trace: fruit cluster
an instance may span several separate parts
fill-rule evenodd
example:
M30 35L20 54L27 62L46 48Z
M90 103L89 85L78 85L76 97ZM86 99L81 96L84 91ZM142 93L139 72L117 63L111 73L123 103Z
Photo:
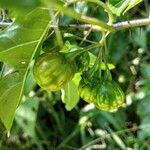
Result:
M87 51L82 50L79 50L75 51L66 53L62 52L54 52L44 53L38 57L35 61L35 63L33 69L33 73L36 80L39 86L45 90L50 91L55 91L59 90L65 86L69 81L71 81L75 74L75 73L80 72L83 74L89 73L91 70L89 63L90 59L89 54ZM79 84L79 91L80 97L84 100L89 103L93 103L96 107L102 110L108 111L112 111L116 109L121 106L124 102L124 93L116 82L111 80L112 79L105 78L101 78L97 75L96 77L96 69L91 77L87 76L83 76Z

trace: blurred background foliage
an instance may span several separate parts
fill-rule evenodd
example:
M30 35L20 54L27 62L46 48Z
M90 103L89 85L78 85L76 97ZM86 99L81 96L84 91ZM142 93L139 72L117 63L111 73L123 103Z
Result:
M124 107L119 109L117 112L110 113L98 110L92 105L80 100L76 107L72 111L67 111L61 100L61 96L60 92L55 92L48 93L40 89L35 82L31 70L26 81L25 92L21 105L17 110L13 126L9 137L3 136L0 141L0 150L96 150L106 149L109 150L140 150L146 150L150 149L150 71L150 26L145 27L130 29L113 33L111 33L107 40L109 55L109 62L115 65L117 67L112 71L113 79L119 82L126 95L126 103ZM60 30L64 41L68 40L72 43L82 46L86 46L91 43L99 41L101 34L97 32L90 32L89 36L85 39L87 32L77 29L64 28ZM94 4L82 2L79 2L70 6L76 10L76 11L82 14L95 17L102 20L107 21L107 17L105 12ZM117 17L117 21L148 17L149 17L150 5L148 0L145 1L121 17ZM43 50L57 50L58 48L56 37L52 29L50 29L48 38L47 38L43 45ZM59 25L80 24L79 22L65 15L60 15L59 20ZM10 21L7 8L4 12L3 8L1 11L1 16L5 15L6 21ZM36 6L38 2L34 3L30 3L26 0L23 6L27 7L29 5ZM18 0L18 6L15 5L15 9L22 4ZM15 15L11 11L10 15Z

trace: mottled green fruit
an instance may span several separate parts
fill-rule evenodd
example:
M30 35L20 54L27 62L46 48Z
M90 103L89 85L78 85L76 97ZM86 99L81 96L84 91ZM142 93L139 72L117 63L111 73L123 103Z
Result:
M39 56L35 62L33 69L33 73L36 80L36 81L40 87L48 91L55 91L59 90L67 83L72 79L76 71L76 67L74 63L69 61L65 56L65 54L63 53L56 52L53 52L49 53L45 53Z
M85 83L82 79L79 86L79 92L82 99L89 103L93 103L98 109L106 111L113 111L117 109L121 106L123 105L124 101L124 94L122 90L116 82L112 81L105 81L95 80L95 82L94 83L92 79L91 82L89 82Z
M113 111L117 109L118 108L123 105L124 101L124 94L122 90L116 82L112 81L103 81L103 82L94 88L94 89L96 93L94 96L94 100L95 99L94 103L96 106L98 108L105 111Z

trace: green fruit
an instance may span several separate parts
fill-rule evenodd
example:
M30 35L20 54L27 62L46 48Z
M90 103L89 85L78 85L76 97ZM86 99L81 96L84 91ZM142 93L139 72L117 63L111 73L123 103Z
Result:
M117 109L118 108L123 105L124 101L124 94L123 92L117 83L113 81L109 81L105 80L104 81L98 80L93 78L90 82L85 83L84 80L81 80L79 87L79 91L81 98L89 103L93 103L97 108L106 111L113 111Z
M105 111L113 111L117 109L118 108L123 105L124 101L124 94L122 90L116 82L112 81L102 81L99 85L94 88L95 92L94 97L94 103L96 106L98 108Z
M94 90L93 92L94 89L94 86L97 86L95 85L96 81L95 83L94 80L89 81L87 80L81 79L81 81L80 81L78 90L79 90L80 97L84 100L89 103L93 103L94 101L93 94Z
M36 80L40 87L48 91L55 91L59 90L67 83L72 79L76 71L76 67L73 61L69 61L69 59L68 57L66 58L64 53L54 52L50 52L52 53L45 53L39 56L35 62L33 69L33 73Z
M81 81L79 85L79 90L78 88L80 96L83 100L84 100L89 103L93 103L92 92L92 88L89 84L85 84L81 79Z

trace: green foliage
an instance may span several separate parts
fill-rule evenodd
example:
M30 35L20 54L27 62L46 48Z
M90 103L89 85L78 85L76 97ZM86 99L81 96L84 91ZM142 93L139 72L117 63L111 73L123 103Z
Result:
M35 63L33 69L33 73L37 83L45 90L50 91L57 91L64 87L64 85L68 83L73 77L76 71L76 67L74 61L70 61L70 59L65 57L66 55L63 53L55 52L51 52L49 53L45 53L41 55L35 61Z
M13 1L9 0L1 0L0 3L0 7L11 8L23 9L26 10L24 9L28 9L31 8L29 9L37 7L40 3L40 0L26 0L22 1L18 0Z
M79 94L78 89L79 82L81 78L80 73L76 74L72 80L72 81L69 82L62 90L62 97L61 97L63 102L66 104L66 109L70 111L71 110L76 106L80 98Z
M79 88L79 90L81 98L89 103L93 103L98 108L105 111L110 111L110 112L114 111L124 103L124 94L122 90L121 89L118 84L113 81L111 81L104 79L97 78L93 77L95 78L89 78L89 80L86 80L86 78L83 78L80 83Z
M120 15L125 13L135 6L141 2L143 1L141 0L120 0L122 1L118 0L113 1L115 0L109 0L108 5L113 13L117 15L117 16L121 16Z
M49 23L49 17L47 11L48 10L38 9L39 8L32 10L28 15L24 16L24 18L16 20L14 23L0 33L0 45L1 43L0 52L0 60L10 66L13 67L13 72L11 72L6 75L1 77L1 84L0 89L1 93L0 108L0 116L1 120L7 129L8 130L10 130L16 109L18 106L22 97L22 95L24 84L30 64L33 58L35 53L43 39L44 36L47 32L48 27Z
M118 29L112 26L113 23L122 20L128 20L138 18L143 18L149 16L143 4L147 6L146 1L138 0L109 0L105 2L97 0L75 1L77 0L21 0L23 1L0 0L0 18L1 22L0 27L0 72L1 70L0 83L0 149L5 150L35 149L40 150L51 149L62 150L109 149L107 150L125 149L142 150L149 149L150 125L150 121L149 117L150 113L150 71L149 62L150 58L149 49L149 42L150 32L149 27L139 28L114 32ZM42 53L45 55L51 53L63 53L65 56L65 61L74 62L72 81L67 75L67 83L62 86L59 91L52 92L52 90L46 91L37 84L33 74L34 62L39 58ZM55 62L49 57L48 61L53 61L48 67L57 66L52 73L47 74L47 69L42 73L38 73L44 78L58 75L63 69L62 76L67 72L65 67L62 67L63 63L58 61ZM89 85L84 89L84 96L93 101L82 101L83 95L79 93L80 89L79 85L84 79L85 85ZM110 113L102 110L110 111L117 107L117 111ZM5 23L10 23L7 27L2 25ZM120 29L124 29L119 22ZM125 93L125 101L122 100ZM112 79L114 81L107 81Z

